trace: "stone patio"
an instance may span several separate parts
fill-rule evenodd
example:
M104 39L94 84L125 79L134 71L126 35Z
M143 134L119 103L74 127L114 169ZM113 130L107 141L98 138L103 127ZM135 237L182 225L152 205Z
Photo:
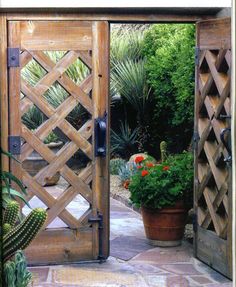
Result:
M122 204L118 200L111 199L111 255L106 262L101 264L97 263L78 264L37 267L32 267L28 269L33 273L34 279L33 286L38 287L42 286L73 287L129 287L133 286L138 287L194 287L198 286L217 287L229 287L233 286L231 281L226 278L193 257L192 245L184 240L181 247L163 248L154 248L147 244L145 237L142 221L140 214Z

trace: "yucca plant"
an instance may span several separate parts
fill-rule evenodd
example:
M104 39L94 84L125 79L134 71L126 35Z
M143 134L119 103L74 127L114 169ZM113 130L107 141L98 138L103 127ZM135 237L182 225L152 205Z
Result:
M136 114L137 125L139 128L139 136L138 134L139 142L139 150L143 151L146 143L148 142L148 126L150 119L150 114L149 110L152 103L152 99L150 90L147 84L146 72L145 67L145 60L136 61L128 59L128 60L122 62L118 62L114 68L111 74L111 81L114 88L131 106L135 110Z
M139 128L136 128L132 131L127 122L128 121L123 121L125 122L121 122L119 132L115 132L114 130L111 130L111 153L113 154L117 154L121 156L126 159L128 159L133 153L137 152L138 144L138 136Z

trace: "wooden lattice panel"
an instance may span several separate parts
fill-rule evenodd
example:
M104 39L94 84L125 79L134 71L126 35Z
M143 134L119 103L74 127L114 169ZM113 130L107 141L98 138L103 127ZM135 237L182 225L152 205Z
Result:
M17 177L21 178L27 189L27 200L43 206L47 211L48 217L43 230L32 244L26 250L28 261L33 264L41 264L71 262L104 258L108 257L109 228L108 157L101 158L95 157L94 146L95 141L93 124L96 117L101 117L106 113L109 117L108 90L108 23L103 21L99 22L81 21L9 21L9 47L20 48L20 67L9 67L9 78L10 136L20 136L22 140L21 153L18 157L22 164L12 161L11 170ZM24 165L32 154L38 154L46 163L35 175ZM40 114L42 120L35 130L31 130L26 123L26 116L34 107ZM56 152L46 145L45 140L53 131L63 142ZM60 191L55 191L45 186L48 179L59 173L63 179ZM74 78L70 68L79 63L85 68L83 76ZM48 95L51 90L57 93L63 92L63 99L53 104ZM32 79L26 71L32 63L42 72L40 77L33 78L35 73L31 71ZM98 229L99 219L98 214L103 216L103 229ZM72 168L71 159L76 155L74 162L81 163L76 168ZM77 111L78 117L72 119L72 114ZM22 207L23 214L27 207ZM82 200L82 205L76 203ZM98 242L101 237L103 242Z
M92 157L92 144L88 141L91 136L92 127L91 126L92 120L87 121L78 131L71 125L66 118L71 111L80 103L91 115L92 111L92 100L89 94L92 87L92 80L91 73L84 79L80 85L76 85L65 72L78 58L84 62L91 69L91 60L90 51L69 51L55 64L47 54L42 51L35 51L25 50L20 54L21 68L22 70L27 63L33 59L47 72L45 76L36 83L33 87L21 77L21 92L24 96L20 102L20 109L22 117L34 105L46 116L47 120L40 125L35 131L30 131L23 123L21 127L21 136L25 141L22 147L21 159L22 163L35 149L49 164L42 169L33 177L23 169L23 181L27 188L29 201L33 196L37 196L48 208L48 217L46 227L58 216L71 228L77 228L85 221L90 213L90 209L86 212L86 216L79 220L72 216L65 208L79 192L92 206L92 192L89 185L92 178L91 163L77 175L73 170L69 168L66 164L71 157L80 149L91 161ZM44 186L47 178L51 177L59 171L70 186L56 199L50 194ZM45 93L56 81L68 92L69 96L57 108L53 108L43 96ZM43 141L57 127L69 139L55 155Z
M230 116L230 80L231 52L229 49L213 50L207 50L205 49L200 51L199 66L199 109L198 130L200 139L198 145L198 173L199 184L197 197L198 203L198 223L202 228L213 231L221 238L227 239L228 213L228 167L224 160L228 154L220 139L220 133L222 129L228 127L226 116Z

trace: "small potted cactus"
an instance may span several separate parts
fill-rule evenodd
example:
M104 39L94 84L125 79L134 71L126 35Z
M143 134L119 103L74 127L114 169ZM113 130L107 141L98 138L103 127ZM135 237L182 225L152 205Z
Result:
M138 171L131 177L129 188L131 195L130 199L136 206L141 207L141 211L143 219L146 235L152 245L163 246L175 246L180 245L183 238L187 215L191 200L191 196L193 193L193 157L191 153L185 152L172 156L167 156L166 147L166 143L162 142L160 146L161 152L162 162L155 164L149 161L143 157L139 157Z

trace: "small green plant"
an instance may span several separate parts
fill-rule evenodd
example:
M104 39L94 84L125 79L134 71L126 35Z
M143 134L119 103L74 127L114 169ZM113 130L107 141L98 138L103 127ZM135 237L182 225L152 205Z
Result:
M111 159L110 162L110 174L113 175L118 175L119 173L119 169L126 164L126 161L120 158L113 158L115 159Z
M58 142L59 140L58 136L54 133L52 132L45 138L44 143L47 144L54 142Z
M122 182L123 183L128 180L130 180L130 179L137 171L137 165L133 162L127 162L126 164L120 167L118 172L120 179Z
M186 208L191 201L190 199L193 193L193 157L191 153L183 152L183 153L168 157L165 162L159 164L155 164L148 162L145 160L140 160L138 168L139 169L131 178L129 189L131 193L131 201L139 207L142 206L153 209L160 209L164 207L174 205L177 200L184 200Z
M8 202L15 199L19 199L24 202L24 203L30 207L27 201L25 200L24 195L26 195L26 190L24 186L21 181L10 172L1 170L0 173L0 178L2 185L2 203L3 209L5 209ZM8 152L4 151L5 150L0 149L1 154L3 154L16 161L19 162L17 159ZM12 184L13 182L18 186L21 192L18 191L12 188Z
M26 259L22 251L18 250L15 255L14 258L4 263L4 286L7 287L25 287L29 286L29 285L32 280L32 273L27 270L27 266Z

